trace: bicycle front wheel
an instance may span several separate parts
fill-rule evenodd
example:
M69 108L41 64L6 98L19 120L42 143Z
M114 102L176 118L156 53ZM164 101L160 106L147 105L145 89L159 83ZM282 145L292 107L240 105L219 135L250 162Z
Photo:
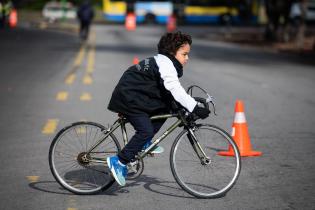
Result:
M109 170L106 166L106 157L116 154L120 151L120 146L115 136L112 133L105 138L105 127L99 124L91 122L77 122L66 127L57 133L51 144L49 152L49 163L52 174L58 183L68 190L76 194L94 194L100 191L108 188L114 183L114 179L112 178ZM88 153L88 152L99 140L103 140L92 152Z
M195 197L204 198L214 198L223 196L230 190L235 183L239 175L241 167L240 156L238 149L236 145L228 133L216 126L202 124L204 125L198 125L192 130L195 137L195 141L193 141L188 131L184 130L179 134L172 146L170 157L171 170L176 181L184 190ZM229 149L228 148L232 149L235 155L231 157L221 156L217 153L221 151ZM201 150L196 149L198 146Z

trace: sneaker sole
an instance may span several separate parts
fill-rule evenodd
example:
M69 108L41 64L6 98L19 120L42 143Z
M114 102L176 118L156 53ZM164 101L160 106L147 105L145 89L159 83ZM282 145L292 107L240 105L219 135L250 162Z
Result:
M165 151L159 152L155 152L153 151L148 153L155 154L160 154L164 152Z
M161 150L163 151L154 151L154 150L149 153L156 154L160 154L164 152L164 149Z
M148 152L148 154L160 154L164 152L165 151L160 152L150 151L152 152ZM143 149L142 152L144 151Z
M121 186L125 186L125 184L121 183L120 182L114 169L111 165L110 160L109 162L110 157L107 157L106 161L107 160L108 167L110 168L111 173L113 176L116 182Z
M163 147L162 150L163 151L158 151L158 152L154 150L149 152L149 154L160 154L164 152L165 151ZM144 151L143 149L142 152Z

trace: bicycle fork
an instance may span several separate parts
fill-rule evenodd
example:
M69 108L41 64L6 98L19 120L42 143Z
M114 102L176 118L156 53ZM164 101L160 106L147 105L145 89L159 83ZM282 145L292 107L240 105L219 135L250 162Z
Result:
M199 158L202 165L207 165L211 163L211 161L209 157L207 157L207 156L197 139L192 129L190 128L188 128L188 134L187 134L189 141L191 144L198 157Z

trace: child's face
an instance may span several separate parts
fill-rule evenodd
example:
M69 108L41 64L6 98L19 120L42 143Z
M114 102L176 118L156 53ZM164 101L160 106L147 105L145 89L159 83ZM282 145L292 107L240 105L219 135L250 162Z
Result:
M188 55L190 51L190 45L188 44L183 44L178 50L176 53L175 57L183 66L187 63L189 58Z

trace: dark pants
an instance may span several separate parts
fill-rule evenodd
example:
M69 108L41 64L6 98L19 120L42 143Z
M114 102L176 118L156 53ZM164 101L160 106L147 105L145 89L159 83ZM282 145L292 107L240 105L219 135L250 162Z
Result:
M81 39L86 40L87 40L89 34L90 22L91 21L87 21L81 20L80 23L80 35Z
M140 152L147 141L150 141L159 130L161 128L165 121L165 119L151 121L149 116L147 115L142 115L140 116L126 116L126 117L136 131L135 134L130 140L127 144L118 155L120 161L124 164L126 164L132 161L136 155Z

